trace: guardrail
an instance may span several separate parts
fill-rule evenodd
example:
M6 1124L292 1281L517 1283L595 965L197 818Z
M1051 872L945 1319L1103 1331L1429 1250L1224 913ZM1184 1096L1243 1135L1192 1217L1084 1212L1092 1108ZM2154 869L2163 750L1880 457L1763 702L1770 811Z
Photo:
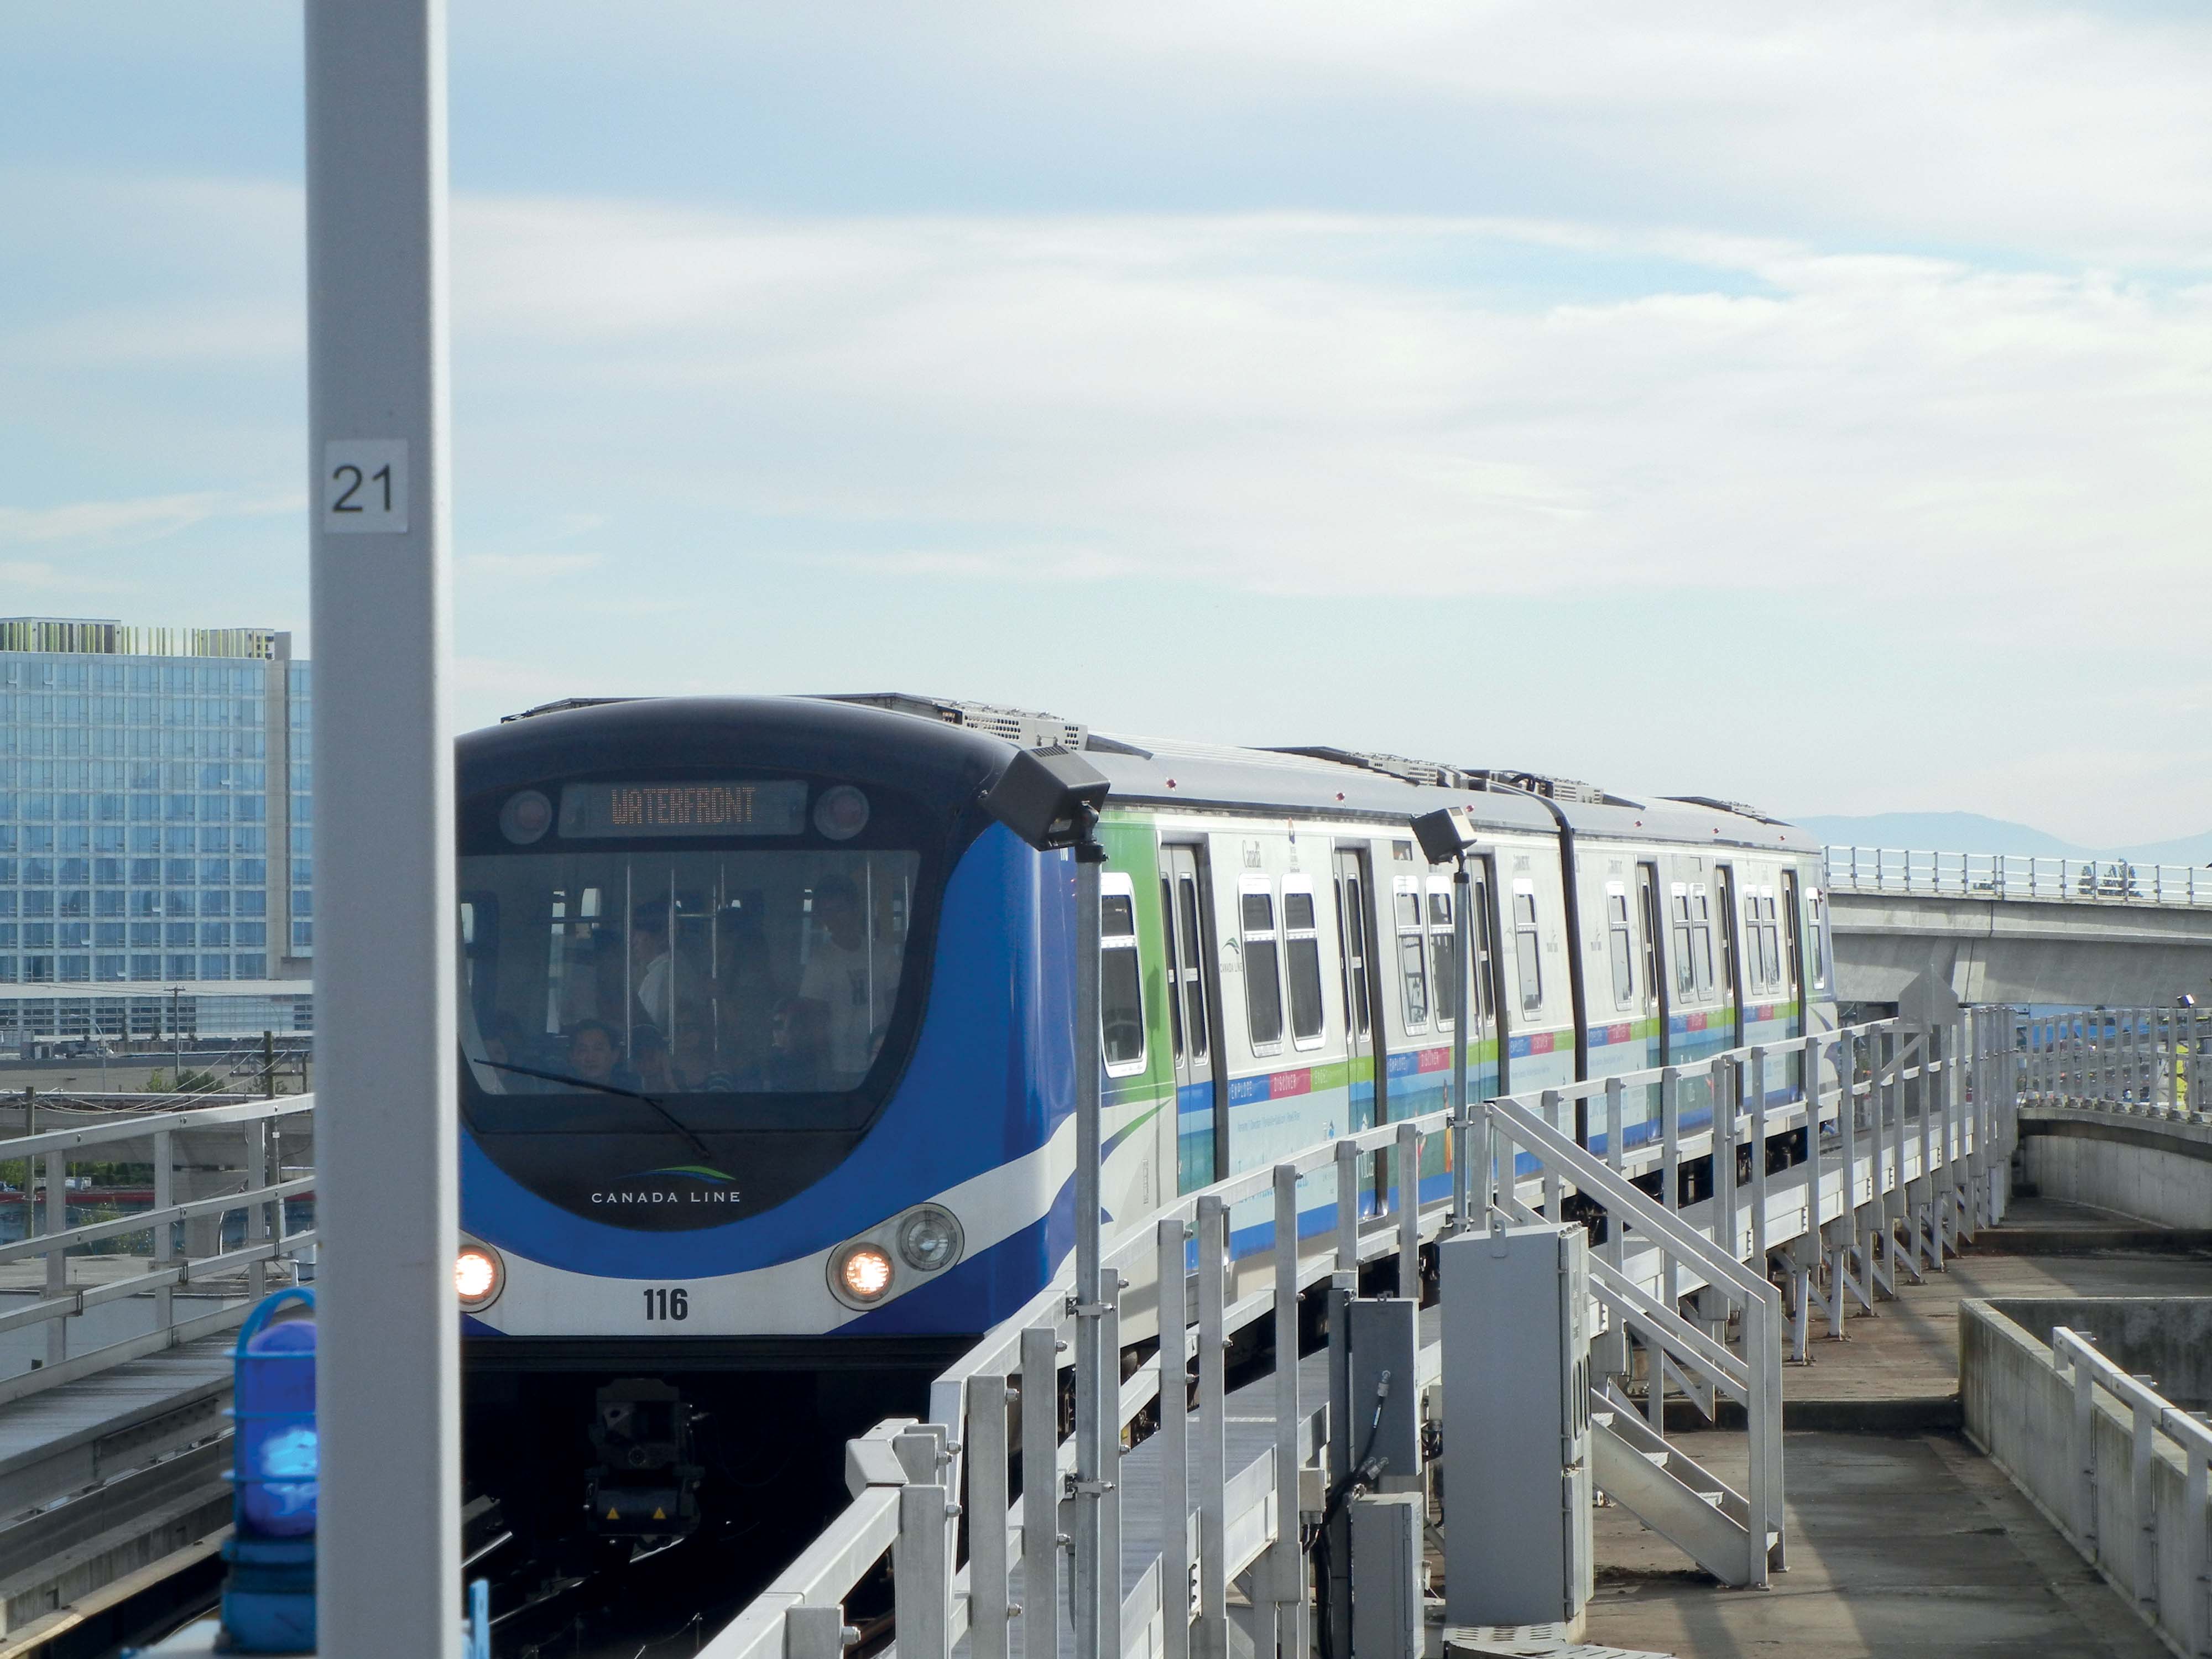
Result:
M2021 1036L2025 1095L2029 1104L2081 1108L2197 1122L2208 1121L2205 1091L2207 1048L2212 1046L2212 1010L2172 1006L2094 1010L2034 1018L2024 1022Z
M1122 1316L1159 1329L1158 1350L1124 1376L1118 1396L1125 1457L1152 1425L1145 1480L1161 1493L1143 1570L1122 1595L1120 1483L1093 1492L1104 1583L1098 1654L1226 1654L1229 1585L1249 1570L1256 1645L1308 1650L1300 1479L1321 1455L1315 1398L1297 1367L1300 1293L1334 1275L1394 1260L1399 1293L1419 1296L1423 1244L1488 1218L1583 1218L1605 1229L1592 1277L1604 1324L1594 1352L1594 1404L1626 1404L1638 1353L1651 1429L1635 1429L1640 1468L1663 1457L1663 1400L1671 1385L1712 1414L1722 1395L1744 1404L1752 1472L1745 1494L1719 1493L1738 1546L1698 1558L1728 1582L1763 1584L1785 1558L1779 1406L1784 1329L1801 1358L1816 1302L1840 1335L1846 1294L1864 1301L2002 1216L2016 1080L2009 1012L1925 1030L1893 1020L1519 1097L1352 1133L1185 1196L1121 1236L1103 1255L1104 1352L1123 1352ZM1075 1443L1059 1433L1059 1375L1073 1342L1072 1267L933 1384L927 1424L898 1419L848 1445L849 1507L702 1651L712 1659L834 1659L852 1638L843 1604L888 1552L902 1659L945 1659L964 1635L978 1659L1058 1659L1061 1642L1062 1501L1074 1496ZM1277 1359L1265 1389L1270 1444L1258 1461L1234 1463L1226 1442L1230 1339L1271 1328ZM1232 1206L1271 1199L1279 1248L1232 1257L1227 1225ZM1630 1149L1621 1129L1630 1091L1656 1091L1663 1125L1657 1139ZM1449 1149L1454 1192L1422 1200L1423 1146L1441 1136ZM1594 1157L1563 1127L1578 1099L1608 1126L1607 1154ZM1297 1241L1297 1217L1329 1182L1336 1201L1331 1231ZM1681 1113L1693 1082L1723 1107L1700 1132ZM1714 1198L1685 1202L1685 1168L1710 1158ZM1805 1156L1782 1171L1768 1170L1770 1139L1796 1136ZM1749 1158L1749 1211L1736 1177L1739 1152ZM1434 1346L1420 1360L1424 1386L1438 1374Z
M0 1247L0 1265L41 1259L42 1279L17 1288L36 1299L15 1306L15 1297L0 1294L0 1334L43 1326L46 1356L27 1373L0 1380L0 1404L238 1325L265 1290L270 1266L294 1263L315 1243L314 1231L289 1229L285 1201L312 1192L313 1095L112 1118L0 1141L0 1166L22 1162L28 1221L42 1230ZM152 1205L143 1210L70 1221L70 1169L92 1164L150 1164ZM85 1343L86 1315L144 1299L147 1329ZM70 1280L70 1261L119 1256L142 1264L95 1282ZM213 1291L217 1306L180 1319L176 1292L195 1287ZM243 1212L242 1240L226 1248L223 1223L231 1212Z
M2075 1477L2064 1522L2078 1549L2131 1596L2141 1615L2184 1653L2203 1654L2212 1648L2212 1616L2206 1604L2207 1571L2212 1571L2212 1504L2208 1504L2208 1472L2212 1470L2212 1427L2160 1395L2148 1379L2131 1375L2095 1349L2091 1338L2061 1326L2051 1333L2052 1366L2074 1387L2073 1410L2067 1431L2069 1462ZM2109 1397L2128 1418L2130 1458L2124 1479L2106 1468L2096 1431L2100 1394ZM2159 1480L2160 1461L2177 1452L2184 1470L2180 1481Z
M2185 907L2212 904L2212 867L1996 854L1967 854L1831 844L1824 848L1827 884L1832 891L2082 902L2089 902Z

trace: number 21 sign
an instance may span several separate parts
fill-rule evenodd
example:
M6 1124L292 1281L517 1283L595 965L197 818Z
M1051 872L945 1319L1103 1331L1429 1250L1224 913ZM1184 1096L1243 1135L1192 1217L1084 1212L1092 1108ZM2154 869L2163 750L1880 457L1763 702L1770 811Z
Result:
M407 442L404 440L335 440L326 442L323 469L321 528L333 533L405 533L408 529Z

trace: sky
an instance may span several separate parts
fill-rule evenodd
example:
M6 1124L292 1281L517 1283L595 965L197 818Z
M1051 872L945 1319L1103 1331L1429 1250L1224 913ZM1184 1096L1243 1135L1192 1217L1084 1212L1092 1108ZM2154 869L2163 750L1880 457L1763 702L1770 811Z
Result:
M907 690L1048 709L1115 732L1366 749L1589 778L1620 791L1724 795L1789 814L1971 810L2104 846L2212 829L2212 13L2195 5L1674 3L847 4L453 0L451 42L455 717L464 729L568 695ZM270 0L120 0L67 8L0 2L0 610L196 625L273 624L307 636L303 140L299 7Z

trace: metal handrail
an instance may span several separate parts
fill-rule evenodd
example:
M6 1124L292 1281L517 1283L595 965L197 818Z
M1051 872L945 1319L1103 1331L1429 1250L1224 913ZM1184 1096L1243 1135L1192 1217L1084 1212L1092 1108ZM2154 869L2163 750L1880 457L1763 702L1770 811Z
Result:
M2212 866L2149 864L2124 860L1974 853L1833 844L1824 848L1826 883L1832 890L1901 895L2184 907L2212 904Z
M2023 1098L2031 1105L2083 1109L2199 1123L2212 1121L2207 1109L2207 1058L2212 1052L2212 1011L2170 1006L2079 1011L2033 1017L2021 1024L2019 1059Z
M0 1333L43 1325L48 1331L46 1358L28 1374L0 1380L2 1403L240 1323L264 1291L269 1266L297 1260L317 1243L313 1230L290 1231L285 1203L314 1190L313 1175L281 1167L283 1135L289 1126L311 1127L316 1099L307 1095L260 1101L162 1110L0 1140L0 1164L22 1159L29 1174L25 1197L33 1224L43 1218L50 1230L0 1246L0 1265L43 1257L46 1271L37 1299L0 1311ZM118 1150L147 1143L154 1169L154 1203L143 1212L73 1222L67 1171L72 1162L114 1160ZM178 1136L242 1135L246 1144L241 1189L179 1200L174 1195ZM67 1263L70 1251L141 1234L150 1238L143 1271L97 1285L70 1285ZM152 1328L81 1352L72 1351L73 1321L91 1309L142 1297L152 1302ZM177 1251L177 1224L219 1218L234 1210L246 1212L247 1237L237 1249L224 1249L218 1231L214 1251L196 1257ZM243 1273L236 1300L210 1314L179 1321L174 1291Z
M2134 1514L2122 1536L2132 1539L2130 1573L2139 1611L2182 1652L2201 1653L2212 1644L2212 1613L2202 1589L2212 1559L2212 1426L2165 1398L2148 1378L2130 1374L2095 1348L2093 1337L2062 1325L2053 1329L2050 1346L2054 1371L2074 1386L2069 1451L2075 1478L2069 1521L2077 1548L2100 1566L2128 1547L2116 1537L2108 1549L2100 1524L2096 1394L2108 1394L2129 1418ZM2185 1470L2180 1525L2183 1566L2177 1581L2190 1590L2178 1614L2166 1607L2160 1589L2160 1515L2152 1474L2161 1437L2179 1455Z

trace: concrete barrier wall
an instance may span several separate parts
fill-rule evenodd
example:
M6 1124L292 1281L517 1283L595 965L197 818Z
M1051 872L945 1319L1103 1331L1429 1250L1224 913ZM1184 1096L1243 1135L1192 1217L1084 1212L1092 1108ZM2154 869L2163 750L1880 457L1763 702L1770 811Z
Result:
M2045 1196L2084 1203L2182 1229L2212 1228L2212 1127L2065 1109L2030 1109L2021 1115L2020 1153L2024 1177Z
M2186 1654L2203 1626L2205 1587L2193 1575L2185 1528L2194 1524L2201 1539L2207 1517L2187 1515L2185 1462L2180 1450L2161 1435L2154 1436L2148 1469L2149 1533L2142 1528L2135 1479L2131 1415L2097 1390L2087 1460L2094 1472L2086 1513L2074 1425L2075 1392L2071 1376L2057 1371L2050 1348L1986 1302L1969 1300L1960 1309L1960 1390L1966 1431L2171 1646Z
M2148 1376L2167 1401L2191 1410L2212 1403L2212 1297L2100 1297L1993 1299L1989 1305L2021 1328L2035 1341L2048 1344L2052 1328L2063 1325L2089 1337L2101 1352L2132 1375Z

